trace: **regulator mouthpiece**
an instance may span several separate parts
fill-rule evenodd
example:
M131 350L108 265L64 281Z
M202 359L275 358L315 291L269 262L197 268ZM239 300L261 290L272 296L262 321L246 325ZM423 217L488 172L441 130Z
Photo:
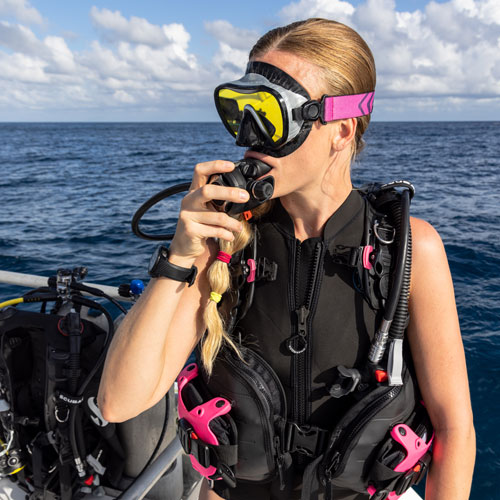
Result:
M255 208L270 199L274 192L274 179L271 175L260 179L258 178L270 171L271 167L262 161L252 158L248 158L235 162L235 169L231 172L216 175L211 178L210 183L219 185L244 189L249 193L250 199L245 203L239 203L227 202L224 200L214 200L213 202L218 210L222 210L231 215L235 215Z

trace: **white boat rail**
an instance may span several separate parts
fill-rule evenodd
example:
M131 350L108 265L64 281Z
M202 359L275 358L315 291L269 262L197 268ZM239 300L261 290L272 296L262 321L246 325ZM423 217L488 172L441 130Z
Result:
M35 288L47 286L49 277L15 272L0 270L0 283L25 287L30 288ZM129 302L134 299L119 295L118 288L106 285L82 282L85 285L99 289L114 299L125 302ZM85 293L84 293L84 295L90 295Z

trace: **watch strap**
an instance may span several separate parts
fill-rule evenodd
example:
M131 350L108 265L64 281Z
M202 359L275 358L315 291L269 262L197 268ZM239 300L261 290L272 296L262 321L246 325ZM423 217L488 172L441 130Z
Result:
M187 282L188 286L192 286L196 278L198 271L197 267L193 265L191 268L187 268L176 265L168 261L168 250L159 257L154 267L150 273L151 276L155 278L160 277L166 277L173 280L181 282Z

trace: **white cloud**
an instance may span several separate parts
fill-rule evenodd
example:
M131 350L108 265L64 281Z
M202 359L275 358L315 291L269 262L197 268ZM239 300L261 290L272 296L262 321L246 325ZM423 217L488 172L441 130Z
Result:
M130 104L136 102L134 97L125 91L123 90L118 90L113 94L113 98L117 101L121 103L125 103Z
M212 60L212 64L216 71L219 81L236 79L241 76L244 71L248 61L248 55L252 47L258 39L260 35L255 31L235 27L225 20L217 20L210 22L205 22L205 29L210 34L218 41L218 49Z
M251 30L237 28L233 26L227 20L215 20L217 21L205 22L205 30L220 42L224 43L232 48L248 52L260 36L258 32Z
M133 16L128 20L118 11L112 11L105 8L101 9L97 7L93 6L90 12L91 19L96 27L101 30L107 40L114 41L126 41L131 43L148 45L154 47L160 47L172 44L180 46L183 50L187 49L190 38L189 34L181 24L173 24L160 26L152 24L145 19Z
M181 23L157 24L140 17L126 17L119 11L95 7L90 9L90 18L97 32L96 39L87 43L85 49L73 50L73 35L57 36L38 26L44 22L41 14L26 0L0 0L0 15L10 21L0 21L0 109L62 109L73 110L91 108L103 111L107 108L143 110L159 108L165 111L165 119L176 119L167 112L177 105L192 109L200 105L210 107L212 89L217 83L240 77L245 69L249 51L261 33L235 26L225 20L205 21L205 30L217 44L210 67L202 63L191 48L191 36ZM350 0L295 0L278 13L284 22L313 17L325 17L345 22L360 32L374 52L378 72L377 98L386 110L404 109L411 120L411 111L469 108L489 110L500 104L500 0L429 0L423 9L398 12L395 0L364 0L355 7Z
M355 10L353 6L348 1L338 0L301 0L298 2L294 2L286 6L281 10L280 15L286 22L290 22L304 19L312 17L322 17L336 20L344 23L349 24L351 17Z
M12 16L22 22L29 24L43 24L43 18L37 9L31 6L29 2L25 0L0 0L0 16Z
M88 106L99 108L136 105L147 106L160 106L167 110L173 93L177 92L180 101L192 102L193 98L185 91L206 92L211 77L199 63L195 55L189 51L190 36L182 24L155 25L144 19L133 17L126 19L121 13L93 7L90 14L102 37L102 41L95 40L83 51L72 51L63 37L49 35L42 39L26 26L0 21L0 47L5 47L7 51L0 50L0 92L2 105L36 108L51 105L60 108L76 109Z

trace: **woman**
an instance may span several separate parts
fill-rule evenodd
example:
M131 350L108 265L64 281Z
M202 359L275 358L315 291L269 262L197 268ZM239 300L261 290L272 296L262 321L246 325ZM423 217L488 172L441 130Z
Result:
M193 349L201 342L201 362L209 374L216 368L219 349L239 350L235 336L224 332L217 304L229 285L229 269L219 255L232 255L250 243L251 223L262 233L261 242L266 240L266 226L302 251L302 257L278 254L280 279L290 279L287 259L298 259L298 276L308 281L309 266L303 261L314 246L323 249L318 256L323 282L315 302L316 316L326 318L323 322L313 320L314 342L310 331L300 345L278 326L298 323L285 298L288 289L276 290L271 282L267 296L258 283L253 304L239 327L251 335L251 341L277 372L285 386L293 418L327 428L331 417L332 399L312 396L323 386L332 385L331 356L339 356L334 365L358 366L366 358L376 327L376 315L357 294L356 285L329 261L327 239L342 241L347 227L359 236L363 231L355 216L364 202L351 185L350 162L361 149L371 107L357 114L346 104L347 117L331 112L330 119L289 115L291 139L276 139L277 147L272 146L274 130L250 109L233 130L238 144L250 146L244 157L258 159L269 165L275 182L274 206L264 205L249 224L242 216L235 218L214 209L213 199L243 204L249 196L245 190L206 183L212 175L232 172L234 163L217 160L196 165L190 190L182 202L177 230L168 253L169 268L178 265L180 274L152 279L143 295L124 320L115 336L107 359L100 390L99 406L108 421L125 421L157 403L173 383ZM475 441L465 362L451 278L443 245L434 227L422 220L411 218L413 249L409 303L410 321L406 330L420 390L434 428L433 459L426 486L427 500L467 499L469 495L475 452ZM357 33L340 23L319 19L311 19L271 31L260 39L250 53L249 73L265 76L276 85L281 85L319 102L323 96L367 96L371 104L376 79L372 53ZM225 495L231 499L300 498L300 475L309 461L296 455L282 491L276 481L262 485L240 482ZM306 393L299 397L288 374L296 361L295 353L309 352L313 353L306 367ZM332 490L334 498L359 499L370 496L338 487ZM252 321L267 314L270 328L252 330ZM204 483L200 499L221 498ZM231 132L231 123L222 106L219 92L219 112ZM295 307L300 305L306 292L298 284ZM276 297L276 305L267 309L263 297ZM298 416L299 398L310 398ZM325 301L323 289L335 296L333 301ZM351 304L334 307L347 297L352 297ZM293 120L298 122L301 131L292 130ZM281 323L283 312L293 318ZM195 278L191 270L193 265L200 271ZM317 348L327 349L327 360Z

